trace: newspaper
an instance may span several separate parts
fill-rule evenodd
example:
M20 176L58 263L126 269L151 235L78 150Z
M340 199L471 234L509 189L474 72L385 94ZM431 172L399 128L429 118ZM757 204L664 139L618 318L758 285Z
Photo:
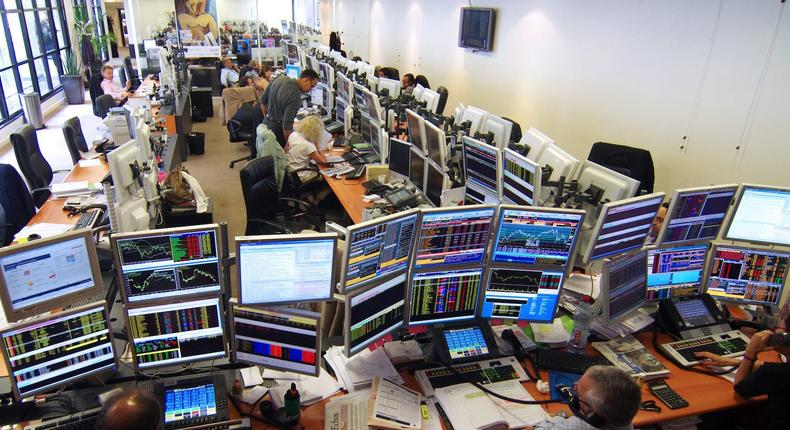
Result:
M635 338L631 335L604 342L593 342L592 346L617 367L628 372L633 376L639 376L645 379L651 379L667 377L671 372L662 364Z

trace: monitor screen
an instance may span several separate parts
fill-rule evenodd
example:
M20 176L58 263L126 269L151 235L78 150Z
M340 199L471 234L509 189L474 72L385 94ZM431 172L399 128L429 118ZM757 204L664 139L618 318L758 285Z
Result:
M373 342L377 341L390 332L403 326L406 288L407 273L403 272L393 278L377 278L376 283L366 290L346 298L346 324L345 328L346 348L345 354L349 356L355 354Z
M425 160L424 155L414 146L411 147L409 174L409 180L418 190L422 191L424 190Z
M239 286L239 300L241 304L280 304L330 300L334 284L334 262L336 253L337 235L333 233L323 234L280 235L237 237L237 259Z
M410 308L409 325L434 324L475 318L480 292L482 277L482 269L472 269L462 270L455 270L435 271L424 273L413 273L410 285Z
M207 381L194 384L169 386L162 392L164 411L164 422L169 425L190 419L201 418L209 420L213 418L218 413L217 402L217 397L227 395L224 393L217 393L216 388L213 383Z
M424 210L422 219L420 232L417 242L416 254L414 268L422 268L443 265L462 264L473 264L482 262L484 258L491 228L495 207L473 206L430 210Z
M536 163L508 148L502 152L502 183L501 187L503 196L503 203L532 206L537 206L534 199L540 194L541 172L541 167Z
M192 227L155 230L112 235L111 242L121 286L122 296L125 303L147 300L161 299L192 294L219 293L221 289L222 259L219 250L219 227L214 224Z
M363 142L370 144L372 148L372 137L371 128L372 126L370 118L363 114L360 118L360 131L361 137Z
M7 321L12 322L86 299L103 292L103 286L94 241L90 230L84 229L0 249L0 294Z
M479 8L465 7L461 9L460 26L458 40L458 46L483 51L491 51L493 43L495 18L496 14L495 9L489 8Z
M684 297L699 294L701 289L703 273L708 246L707 242L706 244L670 247L661 247L648 250L647 255L647 300L660 300L675 297Z
M370 146L373 151L377 154L381 155L380 139L381 129L375 122L371 121L370 124Z
M475 204L480 203L488 203L495 204L499 203L499 193L497 169L500 151L497 148L467 137L463 137L463 154L465 170L466 184L466 200L471 203Z
M606 321L615 320L646 304L647 286L647 269L645 263L646 253L644 251L626 255L604 263L601 285L601 298L603 305L602 317Z
M379 110L380 103L377 95L367 90L363 92L365 99L365 105L368 116L375 122L379 125L381 122L381 114Z
M786 246L790 246L790 189L775 188L752 185L743 185L739 200L734 212L725 236L726 239Z
M221 305L219 297L184 300L177 303L127 305L126 310L130 340L137 370L222 358L225 358L226 354Z
M787 280L790 253L774 250L715 244L711 252L710 261L707 271L707 293L716 299L744 303L778 305L781 299L784 286Z
M328 64L323 62L319 62L319 78L322 83L329 84L329 66Z
M116 367L116 353L110 328L110 323L105 303L95 303L65 312L53 314L4 329L1 334L3 347L3 354L16 398L22 398L67 385L74 381Z
M466 327L454 328L443 330L444 344L447 345L448 354L451 361L466 359L472 359L487 356L491 353L480 326L475 325Z
M336 73L337 81L337 97L347 102L351 102L351 93L350 93L352 85L351 81L342 73Z
M445 186L446 180L446 176L440 167L429 160L426 179L426 186L424 192L429 201L436 207L441 207L441 196Z
M407 177L409 176L410 164L411 146L409 143L396 139L392 138L390 139L389 158L389 170L391 171Z
M425 121L425 130L426 146L430 159L438 165L441 166L446 166L446 142L445 133L440 128L428 121Z
M419 115L412 111L407 109L406 111L407 127L410 143L423 152L426 150L426 146L423 141L423 137L425 133L424 124L424 120Z
M576 210L550 209L533 209L502 206L500 210L492 256L492 262L564 266L568 264L573 252L579 230L582 225L585 212Z
M310 92L310 104L317 106L324 106L324 92L323 88L324 84L320 83L314 87Z
M418 210L409 210L348 227L344 259L345 270L341 275L341 284L343 292L359 288L374 282L381 277L395 273L407 271L415 237L415 231L418 225L419 215Z
M271 307L263 308L243 306L231 301L232 328L233 332L232 349L235 361L263 366L269 368L310 375L318 375L320 358L320 314L303 310L283 307Z
M652 223L660 208L664 198L664 193L655 193L646 196L642 196L611 203L604 204L593 231L593 234L585 251L584 260L589 261L620 254L641 247L650 231Z
M301 66L294 64L289 64L285 66L286 70L286 76L293 79L298 79L300 75L302 70Z
M724 186L677 190L670 204L663 227L660 244L674 244L707 241L715 239L718 235L737 189L737 185Z
M488 280L480 315L485 318L497 318L522 320L534 322L552 322L559 300L564 276L563 272L555 270L535 270L500 267L502 268L491 268L488 275Z
M339 99L336 99L336 121L341 124L344 124L345 120L345 111L347 107L346 102L341 99L337 98Z
M354 102L356 105L358 110L362 113L366 114L367 112L366 99L364 95L365 89L361 85L357 84L352 84L354 92Z
M715 317L713 316L703 300L699 298L695 298L687 300L679 300L674 303L679 315L684 323L686 328L692 328L710 325L715 323L716 321Z

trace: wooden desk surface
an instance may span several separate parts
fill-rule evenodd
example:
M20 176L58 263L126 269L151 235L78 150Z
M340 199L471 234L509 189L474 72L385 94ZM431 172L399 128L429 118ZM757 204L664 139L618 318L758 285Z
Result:
M358 223L362 222L363 214L363 209L371 205L361 200L365 194L365 190L362 184L366 179L362 178L350 180L344 178L338 179L334 177L324 176L324 178L354 223ZM345 151L341 150L331 150L322 152L326 155L340 155Z

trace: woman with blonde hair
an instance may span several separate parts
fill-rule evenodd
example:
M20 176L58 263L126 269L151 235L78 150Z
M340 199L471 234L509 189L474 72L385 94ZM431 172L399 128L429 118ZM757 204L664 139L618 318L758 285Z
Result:
M314 170L299 170L311 167L311 160L320 165L330 164L322 153L318 150L324 129L322 120L317 115L308 115L294 125L294 131L289 136L284 150L286 154L287 164L287 168L289 172L297 171L300 181L304 184L311 182L315 182L320 183L320 174ZM315 194L317 200L320 200L327 195L330 190L323 184L324 189Z

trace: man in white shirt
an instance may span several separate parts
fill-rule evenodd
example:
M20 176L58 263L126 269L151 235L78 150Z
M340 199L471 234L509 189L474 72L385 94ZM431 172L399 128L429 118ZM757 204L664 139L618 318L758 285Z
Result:
M574 412L574 416L567 418L559 416L555 416L535 426L534 430L592 430L596 429L617 430L633 430L632 420L638 411L641 400L641 389L629 374L613 366L593 366L584 373L575 386L571 408Z
M222 86L226 88L234 86L238 82L239 78L239 71L235 67L230 59L225 59L223 64L225 65L221 71L220 79Z

